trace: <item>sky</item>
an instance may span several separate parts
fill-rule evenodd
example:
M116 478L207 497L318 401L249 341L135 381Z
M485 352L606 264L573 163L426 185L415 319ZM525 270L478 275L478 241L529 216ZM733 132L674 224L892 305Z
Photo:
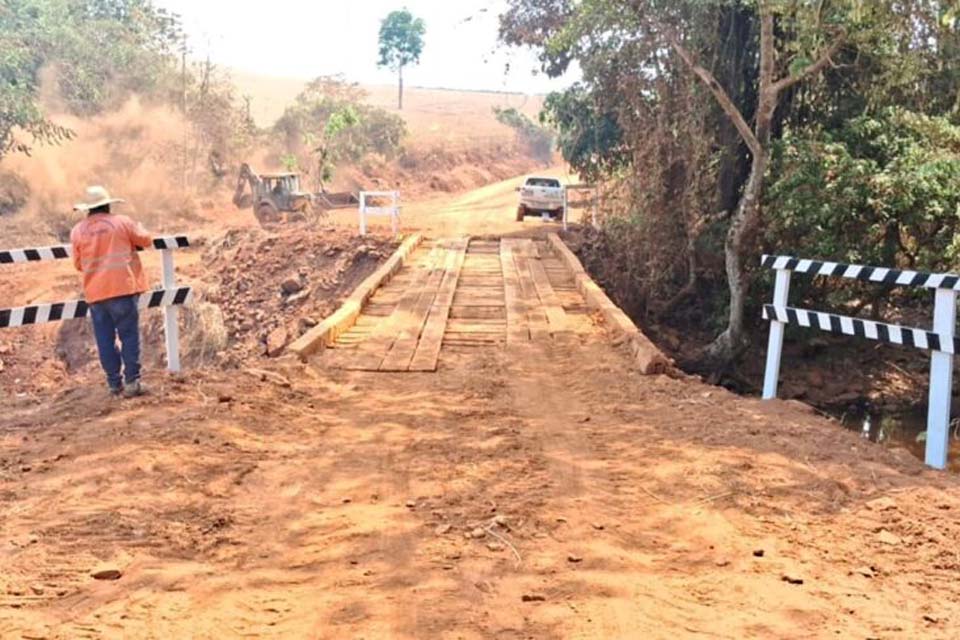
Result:
M498 15L506 9L506 0L279 0L250 2L197 0L156 0L156 4L181 15L187 33L191 55L199 60L209 56L215 64L257 74L306 79L342 72L349 80L367 84L390 84L397 81L392 71L377 68L377 40L381 20L391 11L405 7L426 22L425 46L419 66L405 70L405 84L416 86L541 93L566 87L578 78L575 71L560 79L550 79L541 73L534 51L503 47L497 43Z

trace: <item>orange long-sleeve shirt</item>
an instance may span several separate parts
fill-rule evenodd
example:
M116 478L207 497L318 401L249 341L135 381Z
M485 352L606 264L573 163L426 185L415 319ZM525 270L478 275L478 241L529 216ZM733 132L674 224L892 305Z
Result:
M143 228L126 216L114 214L96 214L88 216L70 231L74 267L83 274L83 286L86 302L92 303L116 297L142 293L148 289L141 262L135 249L149 247L153 239Z

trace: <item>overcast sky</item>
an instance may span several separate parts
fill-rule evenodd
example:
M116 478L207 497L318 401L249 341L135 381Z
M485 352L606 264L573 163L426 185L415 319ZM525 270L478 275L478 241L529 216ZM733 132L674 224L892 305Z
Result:
M250 2L197 0L156 0L157 4L182 15L192 55L199 59L207 56L220 65L259 74L308 79L325 74L343 73L351 80L369 84L389 84L396 81L390 70L377 68L377 39L380 22L390 11L405 7L426 22L425 46L420 65L404 72L408 85L465 89L507 90L538 94L570 85L576 78L572 75L554 81L540 74L536 57L531 51L497 47L498 16L505 8L507 0L279 0Z

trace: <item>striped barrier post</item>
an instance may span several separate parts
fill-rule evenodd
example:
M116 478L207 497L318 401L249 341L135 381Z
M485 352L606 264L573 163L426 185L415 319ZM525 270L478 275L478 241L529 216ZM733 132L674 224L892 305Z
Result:
M191 246L186 236L164 236L153 239L151 248L162 252L162 288L152 290L139 295L138 304L139 309L163 308L165 318L165 341L168 371L176 373L181 370L179 351L179 338L176 307L192 303L193 295L191 287L177 287L175 280L173 250ZM89 314L89 306L83 299L52 303L44 303L22 307L0 308L0 329L83 318ZM0 265L19 264L72 258L72 248L69 244L45 247L8 250L0 250Z
M787 324L931 351L931 363L925 462L931 467L943 469L947 466L954 357L960 350L960 341L955 336L957 293L960 289L960 275L931 273L802 259L786 256L764 256L761 262L762 266L777 271L773 304L764 305L763 318L771 322L764 385L763 399L776 398L784 331ZM935 289L934 323L931 331L792 307L788 306L789 283L792 273L853 279L867 283Z

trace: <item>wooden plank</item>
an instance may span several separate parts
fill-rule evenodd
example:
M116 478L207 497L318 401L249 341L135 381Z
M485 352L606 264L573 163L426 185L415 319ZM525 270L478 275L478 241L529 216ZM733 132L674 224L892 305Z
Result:
M524 343L529 341L530 335L517 266L513 254L516 242L510 239L503 239L501 243L500 254L505 300L507 323L507 345Z
M532 239L518 240L515 256L526 313L530 329L531 340L538 341L544 341L549 340L549 333L548 322L541 303L529 264L533 259L536 251Z
M339 334L351 327L359 316L363 308L378 289L385 284L401 269L408 257L413 253L423 240L422 234L415 234L405 240L388 260L362 282L337 311L292 343L287 349L303 360L317 351L333 344Z
M455 305L451 307L450 318L465 319L481 319L486 318L493 319L497 319L505 323L506 319L505 307L501 306L479 307L463 307Z
M360 346L355 356L344 368L351 370L377 371L405 323L413 313L423 293L428 279L436 269L441 251L435 246L424 261L412 268L413 276L401 300L391 315L376 327L371 338Z
M424 286L423 291L412 313L404 319L404 323L393 344L380 364L379 371L387 371L400 372L408 371L430 311L438 296L443 280L452 267L452 261L456 256L445 243L438 243L442 253L438 262L438 268L434 269Z
M674 363L661 352L636 326L623 311L612 302L586 272L578 259L555 233L549 233L548 239L555 253L566 265L574 278L577 287L589 308L601 312L606 322L630 342L634 359L643 375L651 375L665 373L674 368Z
M452 244L443 280L434 303L430 309L423 332L409 365L409 371L436 371L444 336L464 263L469 239L464 239Z
M474 333L497 334L505 334L507 326L503 323L499 324L482 324L458 323L456 324L450 324L448 328L451 333Z
M529 259L528 264L535 286L552 333L560 333L569 331L566 315L559 299L551 284L543 267L542 261L538 259Z

